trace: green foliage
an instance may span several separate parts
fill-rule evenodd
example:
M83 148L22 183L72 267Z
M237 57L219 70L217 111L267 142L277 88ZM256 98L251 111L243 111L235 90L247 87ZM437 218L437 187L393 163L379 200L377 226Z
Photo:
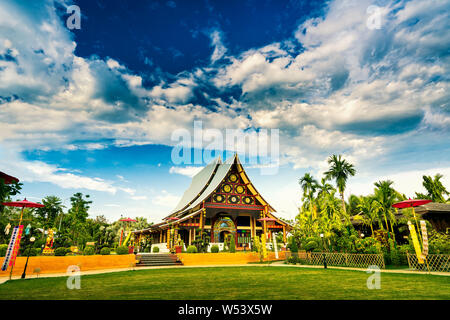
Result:
M430 230L429 233L429 253L434 254L450 254L450 236L444 233L440 233L434 230Z
M213 245L210 250L211 250L211 253L218 253L219 251L219 246L217 245Z
M235 237L232 235L230 235L229 240L229 251L230 253L234 253L236 252L235 241Z
M65 256L67 252L66 248L62 247L59 247L55 249L54 254L56 256Z
M6 254L7 249L8 245L6 244L0 244L0 257L4 257Z
M381 253L378 245L378 241L374 238L370 237L365 237L367 238L359 238L355 240L355 248L357 252L357 253L372 254Z
M315 240L312 240L308 241L305 245L305 247L304 247L306 251L312 251L318 248L318 244Z
M434 177L423 175L423 187L427 190L427 194L425 195L416 192L417 197L423 199L429 199L435 202L445 203L446 201L444 197L446 195L450 195L450 194L440 180L444 175L437 173Z
M100 254L103 255L110 255L111 251L112 250L108 247L104 247L100 250Z
M187 253L197 253L198 251L197 247L193 245L189 245L191 246L188 246L187 251Z
M83 255L94 255L95 251L93 247L91 246L87 246L83 251Z
M287 261L289 264L294 264L294 265L298 262L298 258L296 256L292 256L288 258Z
M291 250L289 251L293 252L297 253L298 251L298 247L295 237L291 236L293 237L289 237L288 241L288 245L286 246Z
M128 247L124 246L118 246L115 251L117 255L124 255L128 254Z
M160 249L158 248L160 247L154 246L152 250L154 254L155 253L159 253Z

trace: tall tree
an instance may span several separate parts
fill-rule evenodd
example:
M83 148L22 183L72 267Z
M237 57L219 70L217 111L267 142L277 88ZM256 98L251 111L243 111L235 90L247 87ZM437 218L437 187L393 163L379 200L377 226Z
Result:
M318 192L317 196L319 197L317 198L321 198L335 190L332 185L327 182L328 181L325 177L323 178L322 178L320 183L317 186Z
M329 157L328 162L331 165L329 170L325 172L326 179L335 179L337 187L341 197L343 211L346 213L346 210L344 198L344 193L349 176L354 176L356 173L354 166L348 162L344 159L343 159L341 155L333 155Z
M85 195L86 199L84 199L82 193L76 193L70 198L71 204L71 208L69 209L68 216L71 222L72 226L71 225L72 231L72 240L78 244L78 237L80 233L85 225L88 215L88 211L92 202L92 201L88 200L89 195Z
M36 209L36 214L40 223L44 229L47 229L54 226L57 216L61 214L63 211L64 206L61 199L55 196L48 196L41 200L44 207Z
M309 201L310 211L312 214L313 210L313 196L318 184L317 180L313 178L313 176L309 173L305 173L305 175L299 180L299 184L300 184L303 191L303 199L307 198Z
M427 198L435 202L445 203L444 195L448 195L450 194L440 180L444 177L442 176L444 175L438 173L433 177L424 175L423 178L423 185L427 192L426 198ZM418 194L416 193L416 195L420 195Z
M375 201L379 204L381 212L384 218L386 225L386 230L389 231L388 219L391 223L391 230L393 234L393 224L395 223L394 208L391 206L400 199L402 198L400 194L392 187L393 181L389 180L385 180L383 181L379 181L373 184L376 186L374 193L375 195Z
M361 196L359 202L357 206L360 211L361 215L355 216L355 219L361 219L364 225L370 226L372 237L374 237L374 231L373 227L375 223L379 222L381 224L378 212L379 213L381 209L380 205L373 196L365 196L367 197Z
M4 207L1 203L4 202L11 200L11 197L16 195L19 194L23 184L18 182L14 182L10 184L5 184L3 178L0 178L0 208L0 213L2 213L4 209Z

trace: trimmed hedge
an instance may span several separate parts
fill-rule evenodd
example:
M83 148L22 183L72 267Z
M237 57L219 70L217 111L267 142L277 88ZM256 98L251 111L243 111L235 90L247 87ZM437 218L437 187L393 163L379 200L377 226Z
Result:
M6 244L0 244L0 257L4 257L6 254L7 249L8 245Z
M83 255L94 255L95 251L93 247L89 246L85 247L85 248L83 252Z
M124 246L118 246L115 251L117 255L123 255L128 254L128 247Z
M63 247L59 247L54 250L54 255L57 256L65 256L67 252L67 249Z
M213 245L211 248L211 253L218 253L219 251L219 246L217 245Z
M160 249L158 248L160 247L154 246L152 250L154 254L155 253L159 253Z
M108 247L104 247L100 250L100 254L103 255L110 255L111 249Z
M187 252L188 253L196 253L198 252L197 247L193 246L195 245L190 245L189 247L188 245Z

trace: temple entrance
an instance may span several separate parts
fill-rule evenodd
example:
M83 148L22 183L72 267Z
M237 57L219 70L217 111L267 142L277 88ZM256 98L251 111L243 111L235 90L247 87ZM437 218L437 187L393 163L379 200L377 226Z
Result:
M224 242L225 236L227 234L232 234L236 239L236 227L233 221L230 217L224 216L222 216L217 219L214 224L213 228L214 242Z
M219 237L217 242L225 242L225 237L226 239L227 234L231 234L231 232L227 231L222 231L219 233Z

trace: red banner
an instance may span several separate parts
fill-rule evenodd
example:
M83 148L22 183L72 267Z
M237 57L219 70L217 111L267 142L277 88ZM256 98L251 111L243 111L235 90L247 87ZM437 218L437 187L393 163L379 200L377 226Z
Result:
M19 251L21 238L24 226L22 225L20 225L18 231L17 237L15 242L13 251L9 264L9 266L13 266L15 265L15 261Z

